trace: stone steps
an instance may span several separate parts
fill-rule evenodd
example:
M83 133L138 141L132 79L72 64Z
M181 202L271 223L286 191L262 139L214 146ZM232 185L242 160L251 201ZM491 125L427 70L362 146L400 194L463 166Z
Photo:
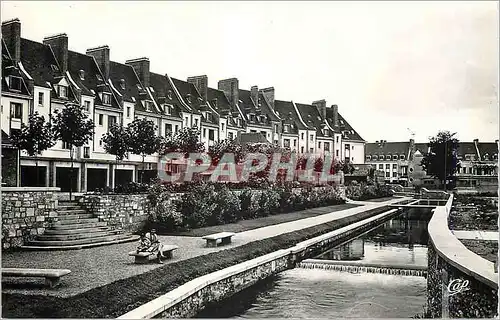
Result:
M54 230L67 230L84 229L89 228L104 227L108 226L106 222L94 222L90 223L86 223L66 224L55 224L49 229Z
M48 246L53 247L70 246L74 246L90 244L94 244L126 239L131 237L131 235L125 234L120 234L116 235L110 235L91 238L80 239L70 240L35 240L30 242L27 246L36 247L41 247Z
M94 215L86 213L83 209L81 213L73 214L58 215L58 217L59 221L72 220L85 219L89 219L94 218Z
M134 242L138 240L140 236L134 235L129 235L128 237L124 237L120 239L116 240L101 242L95 243L91 243L79 245L75 245L53 246L34 246L30 245L22 246L21 249L28 251L44 251L77 250L95 247L102 246L117 244L129 242Z
M54 224L56 225L75 224L82 224L99 222L98 220L100 219L96 218L82 218L72 217L68 219L59 220L59 221Z
M83 214L87 214L87 211L83 209L79 209L65 210L61 210L57 209L58 216L63 216L74 215Z
M98 238L102 237L115 235L121 232L120 231L104 230L96 231L83 233L65 234L44 234L39 236L37 240L44 241L66 241L84 239Z
M108 227L106 222L100 221L80 205L78 201L60 201L56 209L58 220L55 222L34 240L21 248L28 250L71 250L125 242L137 240L137 236L126 234L120 230L112 230Z
M78 226L81 228L68 229L46 229L44 234L51 235L63 235L76 234L88 232L99 232L109 230L111 229L104 224L103 222L104 226L96 227L91 227L83 228L82 229L80 224L73 226L78 227Z

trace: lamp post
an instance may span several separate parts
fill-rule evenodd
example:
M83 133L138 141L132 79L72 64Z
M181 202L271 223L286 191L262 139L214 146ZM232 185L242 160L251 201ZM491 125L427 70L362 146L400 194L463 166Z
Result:
M447 150L447 145L448 139L446 139L444 145L445 148L444 153L444 191L448 190L447 189L447 161L448 157ZM456 133L451 134L449 138L451 141L451 138L458 132L454 132Z

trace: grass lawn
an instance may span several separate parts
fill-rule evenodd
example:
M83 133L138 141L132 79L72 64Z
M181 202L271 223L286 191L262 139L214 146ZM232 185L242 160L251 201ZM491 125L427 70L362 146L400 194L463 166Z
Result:
M316 216L329 213L348 209L359 206L354 204L338 204L340 205L335 205L324 207L313 208L294 212L272 215L265 217L247 220L241 220L237 222L228 224L205 227L184 231L180 231L169 233L161 233L166 235L185 236L201 237L203 236L220 232L233 232L237 233L264 227L288 222Z
M138 275L115 281L70 297L64 298L54 296L30 295L2 292L2 316L10 318L115 318L189 281L201 276L280 249L289 248L297 243L320 235L389 210L384 206L339 219L328 223L288 233L225 250L215 252L168 264ZM102 271L106 273L114 270L113 265L109 265ZM87 256L89 261L98 260L100 256Z
M477 254L483 258L492 262L495 262L498 258L498 241L494 241L468 240L463 239L459 240L471 251Z

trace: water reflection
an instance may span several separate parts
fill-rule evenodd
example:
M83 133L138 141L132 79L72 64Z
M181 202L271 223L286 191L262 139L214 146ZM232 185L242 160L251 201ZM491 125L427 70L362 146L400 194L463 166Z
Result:
M413 212L408 211L361 236L358 238L327 251L316 257L316 259L333 260L361 261L369 263L385 263L406 264L423 266L427 266L427 249L428 235L427 230L428 220L417 220L409 218L423 217L427 218L426 211L420 210L425 212L423 215L418 216Z

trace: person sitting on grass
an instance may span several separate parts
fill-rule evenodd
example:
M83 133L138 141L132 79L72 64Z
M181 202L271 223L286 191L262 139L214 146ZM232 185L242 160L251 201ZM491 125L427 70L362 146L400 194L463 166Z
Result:
M137 249L137 253L142 252L149 252L155 254L156 252L158 260L158 263L162 264L161 258L165 258L163 255L162 248L162 244L160 243L155 229L151 229L151 231L147 233L141 235L140 242L140 243Z

